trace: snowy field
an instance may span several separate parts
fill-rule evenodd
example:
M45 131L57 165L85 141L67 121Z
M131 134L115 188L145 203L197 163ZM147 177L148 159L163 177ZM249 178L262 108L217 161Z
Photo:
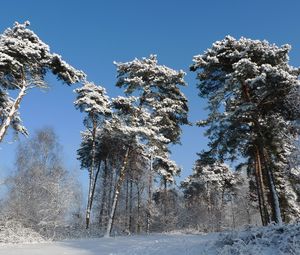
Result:
M0 255L183 255L187 254L191 255L208 254L210 245L215 241L215 235L170 235L156 234L158 235L142 236L132 236L126 237L106 238L77 240L38 244L11 245L0 247Z
M157 234L106 238L71 240L67 241L43 243L29 244L2 244L0 247L0 255L300 255L300 223L291 225L260 227L252 227L242 231L236 231L219 233L203 234L183 234L179 233L167 234Z

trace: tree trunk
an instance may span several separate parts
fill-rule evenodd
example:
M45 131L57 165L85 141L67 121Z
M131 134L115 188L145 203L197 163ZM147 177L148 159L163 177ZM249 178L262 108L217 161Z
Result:
M281 224L282 224L282 220L279 201L275 186L273 174L269 168L268 162L265 159L265 150L263 145L261 145L259 149L256 146L256 150L257 158L260 165L260 159L261 157L264 161L264 165L266 170L266 177L269 188L271 199L272 214L272 218L276 223ZM263 225L265 222L265 225L270 222L269 213L268 215L267 208L265 203L268 199L265 199L265 191L264 187L262 174L262 170L261 166L258 166L260 169L259 173L257 173L261 176L258 178L261 186L261 191L262 203L265 211L265 215L266 219L264 220ZM242 85L243 96L247 102L251 102L251 96L250 98L249 88L246 83L245 81ZM259 123L258 125L256 120L255 122L257 123L254 123L257 127L258 132L261 133Z
M87 207L86 216L86 229L88 229L89 228L90 220L91 211L94 198L95 190L97 181L101 166L101 162L100 160L96 174L92 178L90 175L90 179L89 194Z
M93 201L94 191L95 185L96 183L95 169L95 164L96 144L96 136L97 122L93 113L91 113L92 123L93 121L92 136L92 154L90 170L89 175L89 190L87 207L86 212L86 229L90 228L89 227L90 221L91 209ZM98 173L97 171L96 175L98 175L99 170L98 168Z
M102 186L103 192L101 200L100 212L99 219L99 225L101 229L102 227L102 225L104 221L103 218L105 214L106 216L107 210L107 185L108 179L107 181L108 176L107 161L107 159L105 159L104 162L103 180Z
M133 201L133 182L131 177L130 179L130 183L129 187L130 185L129 192L129 215L128 228L130 234L132 231L132 217Z
M86 229L90 228L89 227L90 221L90 216L91 212L90 212L92 197L92 192L93 182L94 176L93 178L93 173L90 172L89 175L89 184L88 199L86 211Z
M123 164L120 170L119 177L119 178L116 184L115 192L112 206L111 211L108 222L107 229L105 236L105 237L109 237L111 234L114 219L117 205L118 200L120 191L125 177L126 168L128 160L129 152L129 148L127 148L126 151L124 158Z
M264 183L264 177L262 169L261 160L261 155L260 151L256 145L255 149L257 164L257 169L258 181L260 188L261 200L263 212L263 217L264 219L263 224L266 225L270 223L270 215L268 210L267 201L267 195Z
M164 227L166 231L167 227L168 221L167 218L167 209L169 202L168 204L167 195L167 181L165 177L164 180L164 201L163 205L164 217Z
M128 174L127 176L126 183L126 187L125 204L125 218L124 216L125 220L124 220L125 222L125 231L128 231L129 233L129 219L128 221L129 217L129 185Z
M219 232L221 231L222 223L222 213L224 209L224 203L225 205L224 200L225 192L226 188L226 184L224 183L222 188L221 197L221 201L220 208L218 210L218 220L217 231Z
M139 234L141 229L141 221L140 217L141 201L141 193L142 193L140 188L138 182L136 183L137 189L137 228L136 232Z
M275 186L274 177L271 170L270 169L269 164L266 158L267 156L267 154L265 150L262 151L262 152L264 163L266 167L267 177L267 182L269 187L270 195L272 210L272 220L276 222L276 223L280 225L282 224L282 220L280 206L278 195Z
M147 222L146 231L148 235L150 232L151 215L152 205L152 182L153 182L152 178L153 158L152 153L150 156L150 168L149 172L148 187L148 200L147 217Z
M12 121L15 114L19 108L20 106L21 101L26 94L27 88L26 83L27 82L23 81L23 85L21 88L17 98L15 100L12 106L8 115L4 121L3 122L0 128L0 141L1 143Z
M107 217L106 221L106 225L109 217L109 212L111 211L112 205L112 197L114 190L114 183L113 185L114 175L113 177L114 173L114 168L111 166L112 167L110 171L109 172L109 191L108 198L107 209L107 213L106 217Z

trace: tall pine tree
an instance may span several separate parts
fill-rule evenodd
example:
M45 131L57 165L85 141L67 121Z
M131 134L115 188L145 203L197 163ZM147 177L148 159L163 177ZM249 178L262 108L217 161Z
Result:
M191 67L191 71L197 71L198 86L201 96L208 99L209 107L209 117L198 124L209 127L207 132L210 142L211 152L219 157L233 159L240 157L251 159L253 163L253 173L256 178L257 195L259 202L262 222L265 226L271 221L282 223L282 211L284 207L282 203L284 194L279 194L282 179L278 178L278 172L282 173L287 165L286 158L281 151L289 154L288 148L298 131L295 122L300 116L296 101L299 97L299 69L289 65L288 61L289 45L278 47L265 41L254 40L243 38L238 40L228 35L224 40L215 42L203 55L194 56L194 63Z

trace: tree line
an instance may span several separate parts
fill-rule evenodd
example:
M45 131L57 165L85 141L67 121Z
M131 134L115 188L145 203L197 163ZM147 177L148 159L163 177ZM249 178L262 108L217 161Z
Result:
M190 70L197 75L199 96L207 99L208 118L196 124L207 128L206 134L209 140L208 150L199 152L192 174L178 186L175 181L181 170L170 158L170 145L179 143L183 125L192 125L188 119L188 100L180 89L186 85L184 73L159 64L156 55L123 63L115 62L117 77L116 86L124 90L124 96L109 98L104 87L89 81L84 73L67 64L30 30L27 22L6 30L0 37L0 141L2 141L9 127L16 133L28 134L21 120L18 109L23 98L31 88L48 86L43 79L49 70L66 84L83 83L80 88L75 89L76 95L74 106L84 114L83 121L85 128L81 133L81 143L77 153L82 168L88 171L89 181L87 202L84 218L81 212L77 214L87 229L92 225L108 237L114 232L134 233L170 230L180 228L197 228L202 231L219 231L225 228L234 228L247 224L269 224L273 222L279 224L296 221L300 214L299 199L300 191L298 154L299 116L299 79L300 69L288 65L290 45L279 47L266 41L253 40L242 37L238 40L229 36L215 43L201 55L194 56ZM22 193L24 201L34 193L44 196L40 189L25 194L16 183L24 181L27 190L31 190L30 185L38 185L35 176L45 175L45 183L40 188L49 180L54 186L60 183L60 176L73 196L64 199L69 206L79 197L73 182L67 183L68 173L62 170L52 153L56 139L52 130L40 132L24 145L20 145L16 157L16 173L11 180L11 194L17 197ZM61 219L65 219L68 211L57 199L46 204L51 208L56 206L61 213ZM37 222L29 221L35 226L41 226L52 217L36 217ZM16 212L25 205L18 203L19 209L8 206L11 196L6 203L10 212ZM63 197L65 190L57 188L54 196ZM12 91L18 91L17 97L13 99L8 94ZM23 150L23 146L39 151L31 154L29 149ZM38 139L41 146L32 147ZM43 209L34 212L42 216ZM36 206L43 204L34 199ZM31 158L33 162L29 164L26 158ZM53 169L60 169L57 176ZM52 143L47 143L49 136Z

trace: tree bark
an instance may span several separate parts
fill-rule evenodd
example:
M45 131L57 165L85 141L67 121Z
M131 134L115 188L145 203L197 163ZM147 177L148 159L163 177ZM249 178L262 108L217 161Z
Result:
M137 188L137 229L136 231L139 235L141 228L141 221L140 217L141 201L141 195L142 191L139 186L139 185L138 181L136 184Z
M114 187L115 185L113 184L114 176L114 169L111 165L111 170L109 172L109 192L108 196L107 211L107 217L106 221L108 221L109 215L110 210L111 212L112 204L112 196L114 191Z
M26 83L24 80L23 83L17 98L15 100L12 106L8 115L2 124L0 128L0 142L2 142L5 135L12 121L15 114L19 108L20 106L20 104L23 98L26 94L27 88Z
M226 187L226 183L224 182L222 189L221 196L221 201L220 208L218 210L218 220L217 231L219 232L221 231L222 223L222 213L224 209L224 199Z
M265 152L264 143L261 143L259 147L260 148L256 147L256 151L258 163L258 173L259 177L258 180L260 184L261 188L261 194L262 202L264 210L265 219L262 225L266 224L265 225L269 223L270 222L270 218L269 214L267 210L266 203L267 199L265 199L265 191L264 187L262 170L261 163L261 158L262 158L264 162L264 166L266 170L265 176L267 180L268 187L270 192L271 200L272 215L272 219L278 224L282 224L282 220L279 201L278 195L276 191L273 174L269 167L267 160L265 160L265 157L267 157L267 153L265 156ZM251 102L251 96L250 98L249 88L246 83L247 82L243 82L242 85L242 93L246 102ZM256 126L258 133L261 133L261 129L256 119L254 125ZM263 135L261 138L263 142Z
M268 160L266 159L267 155L266 151L264 149L262 152L264 163L266 167L267 176L267 183L269 187L271 203L272 211L272 220L276 222L276 223L280 225L282 224L282 220L280 206L278 195L275 186L274 177L272 172L270 169Z
M125 231L129 231L129 219L128 221L129 217L129 183L128 176L127 174L126 184L126 188L125 203Z
M128 160L129 154L129 148L127 148L126 151L121 169L120 168L119 178L116 184L115 192L112 206L110 216L109 218L106 232L105 237L110 237L112 229L117 205L119 197L119 195L125 176L126 168Z
M93 125L92 130L92 153L91 164L89 174L89 190L87 207L86 212L86 229L90 228L89 227L90 221L91 209L93 201L94 191L96 181L95 170L95 164L96 144L96 137L97 121L95 117L94 113L91 113L91 117ZM98 171L97 174L98 176Z
M262 218L262 223L264 226L270 223L270 219L268 210L266 202L267 202L266 194L263 177L261 162L261 157L260 152L257 146L255 146L255 151L256 171L256 175L257 181L258 193L260 198L259 200L261 204L261 208Z
M103 180L102 187L103 191L101 201L100 211L99 220L99 225L101 229L102 227L102 225L104 221L103 218L105 214L106 216L107 210L107 185L108 179L107 181L108 176L107 161L107 159L105 159L104 162Z
M133 201L133 183L132 178L130 178L129 197L129 215L128 228L130 234L132 230L132 217Z
M261 195L262 190L260 182L260 172L258 162L257 152L255 152L255 171L256 187L257 195L259 204L259 208L261 219L262 225L264 226L268 225L267 224L265 220L263 204L262 199L262 193Z
M152 178L153 158L152 153L150 156L150 167L149 171L148 188L148 203L147 214L147 218L146 233L149 234L150 232L151 215L152 203L152 182L153 182Z

